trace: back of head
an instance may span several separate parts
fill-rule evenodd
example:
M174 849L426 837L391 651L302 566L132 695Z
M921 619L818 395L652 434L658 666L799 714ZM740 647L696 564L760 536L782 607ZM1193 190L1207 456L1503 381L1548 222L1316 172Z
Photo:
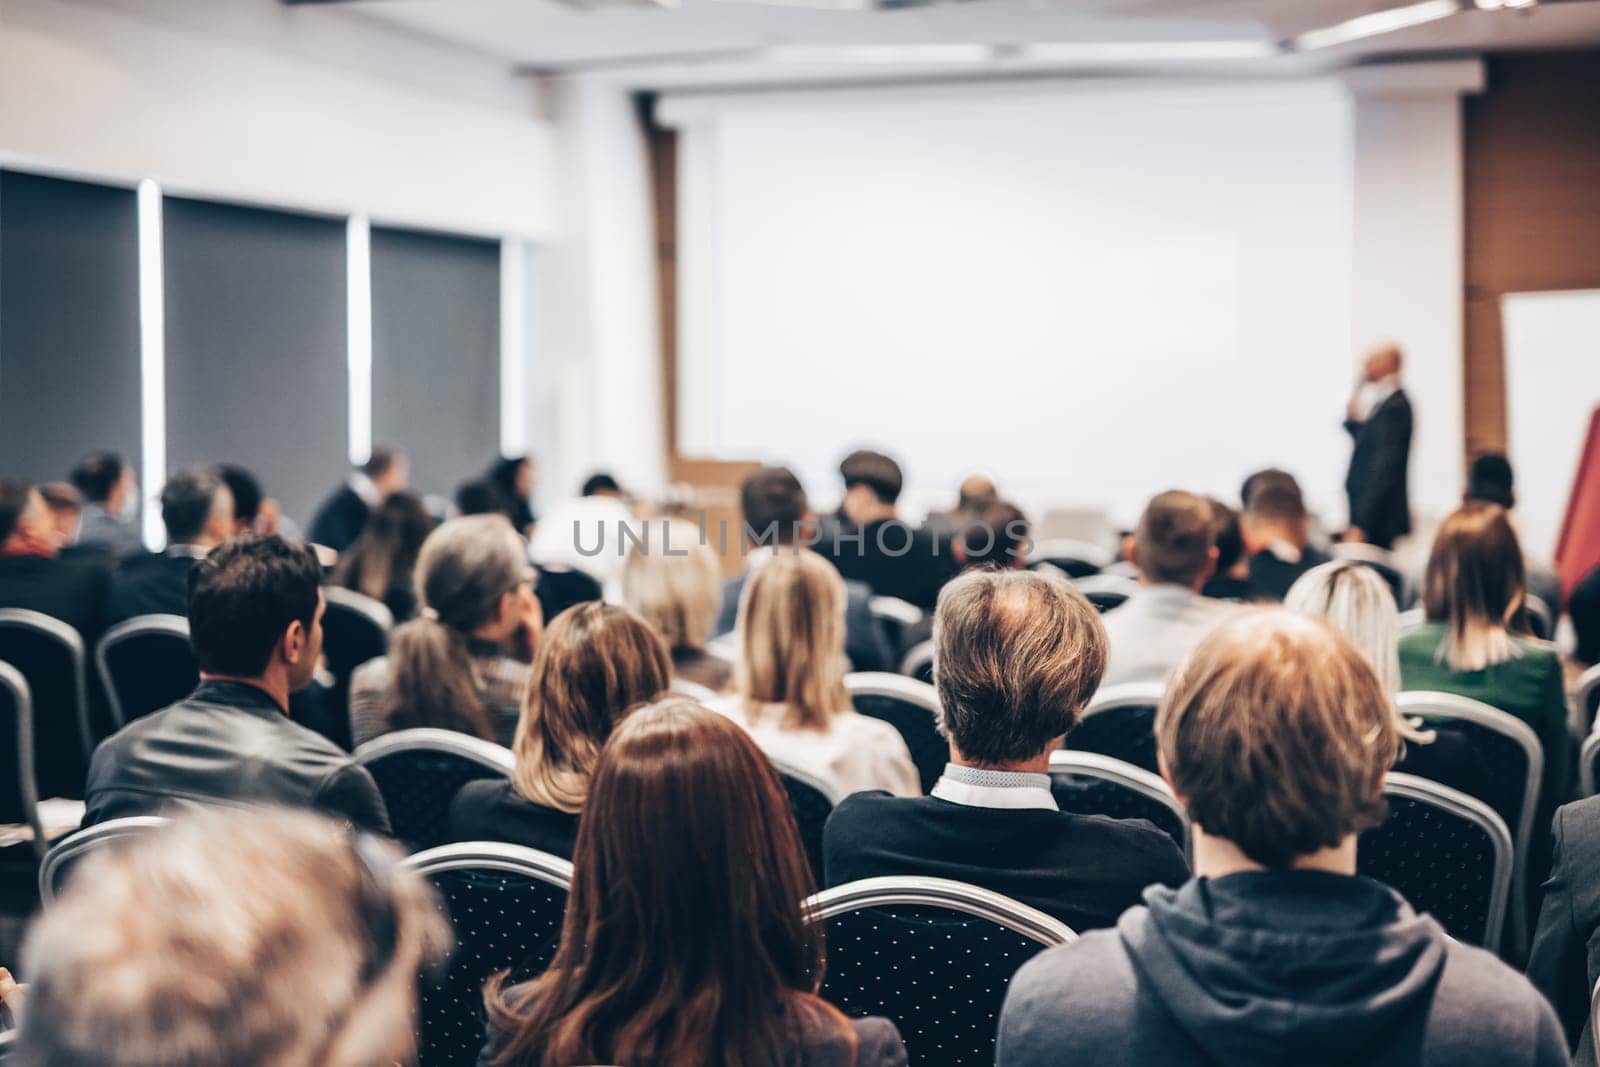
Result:
M1438 530L1424 576L1423 600L1428 619L1449 624L1444 658L1454 670L1477 671L1516 655L1508 634L1527 631L1523 616L1524 594L1524 563L1517 537L1504 508L1494 504L1469 501L1447 518Z
M786 704L788 726L822 730L833 715L851 706L843 686L846 596L843 581L834 566L819 555L805 550L780 551L754 570L744 584L736 625L742 656L737 670L738 690L748 704Z
M340 560L334 574L335 584L356 590L376 599L382 599L402 576L408 580L422 547L433 528L433 520L420 496L406 490L388 495L372 512L358 540Z
M1214 498L1209 498L1208 503L1211 509L1213 520L1213 539L1217 551L1216 572L1222 575L1234 567L1245 554L1245 546L1242 534L1239 513L1225 503Z
M862 486L870 490L880 503L893 505L897 501L903 487L903 474L898 463L890 457L882 453L865 449L852 452L841 462L839 470L846 489Z
M1188 492L1173 490L1159 494L1150 501L1141 518L1135 534L1136 563L1140 572L1150 582L1195 586L1210 569L1214 530L1210 508L1204 499Z
M966 568L987 566L1014 567L1028 554L1030 527L1027 519L1017 507L1005 501L993 499L973 513L972 520L957 532L956 541Z
M935 682L940 698L940 730L966 759L988 764L1016 763L1036 756L1070 731L1104 675L1108 651L1106 634L1093 605L1069 583L1028 571L971 571L946 584L939 596L934 620Z
M1160 762L1195 824L1208 835L1232 842L1251 860L1273 870L1287 868L1298 859L1341 844L1345 838L1378 824L1384 816L1383 781L1397 754L1398 738L1388 696L1364 655L1322 621L1282 609L1242 611L1205 637L1173 674L1157 716L1156 731Z
M357 467L361 473L376 481L389 474L396 464L402 460L403 455L398 449L387 446L377 446L371 449L368 459Z
M528 461L527 456L501 457L491 465L486 474L486 480L498 488L508 499L519 495L517 483L520 470Z
M461 516L470 516L494 514L509 515L509 501L499 486L487 478L470 480L462 483L456 488L455 499L456 507Z
M1333 561L1310 569L1296 581L1285 596L1284 608L1321 617L1368 658L1386 693L1398 693L1401 685L1398 651L1398 612L1390 587L1373 568L1351 561Z
M617 728L598 761L574 853L576 866L559 952L530 995L510 1003L493 987L489 993L491 1020L511 1037L496 1063L754 1064L787 1062L788 1034L796 1008L844 1022L812 997L822 974L820 929L803 921L800 903L812 890L811 876L783 787L770 763L738 724L686 699L672 698L636 712Z
M266 668L276 645L293 621L312 628L320 596L321 568L313 551L308 546L276 536L248 536L227 542L196 563L189 573L189 611L191 639L201 673L238 677L259 677Z
M657 519L644 524L641 540L630 545L621 576L624 604L654 627L661 635L670 649L702 649L713 636L721 595L721 567L716 553L702 541L698 527L683 521Z
M622 496L622 491L620 485L616 478L607 472L598 472L589 476L582 485L580 495L586 497L601 495L609 495Z
M31 483L18 479L0 479L0 545L9 540L17 531L33 497L34 489Z
M89 503L104 504L111 495L118 482L123 476L125 464L120 455L110 452L92 454L79 462L70 472L69 479Z
M1266 468L1252 473L1245 478L1241 486L1240 495L1241 507L1248 509L1255 491L1261 485L1276 482L1280 483L1284 480L1294 481L1293 476L1286 471L1276 468Z
M1282 523L1296 523L1305 521L1308 516L1300 486L1291 475L1283 474L1261 480L1254 488L1244 514L1253 519Z
M793 544L798 538L798 531L808 512L806 493L797 478L787 467L765 467L748 476L741 485L740 503L747 534L754 542L766 544Z
M232 494L236 520L247 525L254 524L259 516L265 494L259 479L249 470L241 466L230 464L222 464L215 469Z
M599 752L617 724L639 705L652 701L668 689L671 679L671 659L664 641L649 624L624 607L589 601L567 609L547 626L534 659L533 676L513 743L516 760L513 782L520 795L540 805L571 813L582 810Z
M957 511L967 515L977 515L998 500L998 492L993 480L987 476L974 474L967 477L959 484Z
M24 954L31 987L17 1057L36 1067L148 1067L179 1063L194 1067L287 1067L314 1063L334 1067L360 1067L407 1058L419 967L437 962L448 950L449 934L422 879L399 868L392 847L367 838L356 846L338 823L308 814L263 809L195 814L131 843L87 858L83 870L33 928Z
M160 496L161 510L169 544L190 544L199 540L216 512L232 502L222 498L227 486L212 468L192 467L173 474L163 487ZM225 517L227 528L231 530L233 514L230 506Z
M1490 452L1478 455L1472 464L1464 500L1495 504L1506 509L1514 507L1514 475L1508 459L1503 453Z

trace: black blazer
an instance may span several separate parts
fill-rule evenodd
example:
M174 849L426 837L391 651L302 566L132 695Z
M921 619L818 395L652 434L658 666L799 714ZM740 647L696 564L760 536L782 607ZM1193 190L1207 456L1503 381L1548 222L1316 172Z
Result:
M92 656L94 645L104 629L103 612L108 570L99 556L79 556L71 559L25 555L0 558L0 607L28 609L42 613L72 625L84 640L86 655Z
M341 552L353 545L363 532L370 510L365 500L348 485L342 485L327 497L316 511L309 532L309 540Z
M1347 420L1344 425L1353 438L1353 449L1345 485L1349 501L1349 523L1361 529L1369 543L1385 549L1390 548L1395 540L1411 531L1408 491L1408 466L1413 425L1412 409L1403 390L1397 390L1386 399L1363 421Z
M188 598L188 576L197 560L190 556L148 553L126 559L110 577L106 599L105 624L108 628L118 623L141 615L168 614L187 616Z
M1592 1028L1588 1025L1591 993L1600 974L1600 797L1591 797L1558 808L1553 819L1553 858L1528 964L1528 977L1553 1005L1566 1032L1569 1048L1579 1050L1574 1062L1594 1063Z

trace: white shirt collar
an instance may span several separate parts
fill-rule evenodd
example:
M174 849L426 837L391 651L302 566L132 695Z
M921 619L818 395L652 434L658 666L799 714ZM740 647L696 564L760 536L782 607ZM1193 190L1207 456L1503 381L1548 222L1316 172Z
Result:
M1050 777L1046 774L984 770L947 763L943 773L930 792L930 796L965 806L1014 810L1060 810L1050 788Z

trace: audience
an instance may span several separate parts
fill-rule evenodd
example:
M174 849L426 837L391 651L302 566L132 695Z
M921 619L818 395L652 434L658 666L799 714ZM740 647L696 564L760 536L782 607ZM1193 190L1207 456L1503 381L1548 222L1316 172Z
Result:
M748 476L741 485L740 502L746 545L746 571L724 583L716 627L718 636L733 632L742 594L749 575L776 552L790 552L817 543L817 520L799 480L787 467L764 467ZM871 588L861 582L845 580L846 604L845 628L846 654L854 671L889 671L897 665L885 633L870 611Z
M997 487L992 479L986 475L972 474L963 479L959 485L957 507L947 512L935 512L929 514L922 528L937 538L948 539L978 519L984 510L999 499Z
M714 706L745 726L768 756L831 784L839 795L880 788L904 797L921 794L920 779L901 734L889 723L856 713L843 683L846 667L844 648L845 588L837 571L818 554L797 549L776 552L747 579L738 612L739 661L734 694Z
M1526 981L1488 953L1450 939L1432 918L1417 915L1394 891L1356 875L1357 834L1384 819L1383 780L1397 753L1395 723L1384 688L1364 656L1317 619L1264 609L1237 615L1203 640L1173 676L1155 728L1164 774L1192 817L1195 878L1180 889L1154 887L1110 929L1046 951L1022 967L1010 985L999 1028L997 1067L1090 1063L1102 1067L1166 1064L1371 1064L1455 1067L1517 1063L1554 1067L1568 1063L1557 1018Z
M500 459L491 465L485 477L485 482L495 487L514 527L521 535L528 536L535 524L535 517L530 503L535 483L536 472L533 460L525 455Z
M1312 568L1328 561L1330 557L1309 545L1309 517L1298 482L1288 474L1277 472L1265 476L1254 486L1241 520L1242 532L1249 557L1248 570L1253 600L1281 601L1298 578Z
M1107 658L1104 632L1094 607L1069 584L1027 571L973 571L950 582L941 593L935 617L936 681L940 698L939 728L950 744L950 761L929 796L896 798L882 792L860 793L841 802L826 825L824 844L826 878L830 885L883 875L915 875L948 878L991 889L1050 914L1077 930L1108 926L1152 884L1178 885L1188 876L1188 866L1172 838L1148 823L1073 814L1059 810L1048 772L1050 753L1059 748L1097 687Z
M450 808L450 832L456 840L494 840L526 845L569 859L599 753L616 726L634 709L663 695L671 681L671 660L664 642L646 622L624 608L597 602L573 607L553 620L541 641L513 743L515 767L510 778L472 782L461 789Z
M451 519L426 536L416 560L415 588L421 599L421 614L391 632L388 654L360 665L352 675L350 694L351 737L357 745L389 731L419 727L450 729L507 745L513 735L531 679L530 663L542 628L542 613L533 591L534 573L526 561L522 542L501 515L484 515ZM380 506L367 532L376 532L380 518L401 493Z
M287 533L283 528L285 524L278 501L266 496L259 480L250 470L235 464L221 464L216 470L233 495L235 524L234 535L239 536L249 533L264 535Z
M310 541L341 553L355 543L365 528L369 515L387 497L407 488L409 477L409 461L403 452L389 447L372 448L369 459L355 469L346 481L325 499L314 514L309 533Z
M1018 569L1025 567L1031 546L1029 522L1021 510L1011 503L996 498L982 504L952 536L950 544L951 559L962 571L981 568Z
M387 833L387 813L372 777L329 741L288 718L289 695L311 683L322 646L323 601L318 560L308 547L276 537L251 536L228 542L194 565L188 605L192 642L200 673L200 686L185 700L129 724L97 747L88 773L85 826L130 815L159 814L217 803L267 803L316 808L362 828Z
M908 1061L895 1024L881 1018L848 1019L816 994L825 968L820 927L808 922L801 904L814 886L784 789L769 763L737 728L707 710L679 697L642 710L622 725L600 755L575 854L576 863L559 946L548 971L530 983L507 987L502 976L488 987L489 1043L479 1062L500 1067L589 1064L671 1065L796 1064L811 1067L896 1067Z
M1516 526L1512 510L1515 506L1514 475L1508 459L1503 453L1489 452L1476 456L1470 469L1464 502L1480 502L1498 505L1505 510ZM1562 588L1560 579L1553 568L1525 552L1524 557L1525 582L1529 593L1539 597L1550 610L1553 622L1562 609Z
M402 867L392 846L367 837L351 838L331 821L290 811L196 813L124 847L93 854L29 934L24 960L30 986L14 1059L31 1067L151 1067L160 1063L193 1067L370 1067L411 1061L419 972L448 956L451 933L423 879Z
M632 508L616 479L609 474L597 473L584 480L580 497L559 501L535 527L530 543L530 558L542 568L569 569L583 572L599 583L607 599L613 602L620 601L619 578L628 539L623 530L633 530L635 520Z
M51 482L38 487L51 516L52 538L58 550L64 552L74 546L83 508L83 496L77 489L67 482Z
M235 515L232 493L216 472L202 467L195 467L173 474L161 491L160 502L168 543L164 552L135 554L125 558L109 579L104 620L107 627L138 616L153 614L187 615L188 580L193 564L234 535Z
M1254 599L1255 592L1250 579L1250 560L1246 552L1239 513L1224 502L1211 497L1207 501L1213 517L1213 538L1217 553L1214 571L1201 587L1201 596L1222 600L1247 601Z
M373 511L361 535L350 549L341 555L331 578L332 584L361 593L386 605L396 623L404 623L417 615L418 601L413 573L423 544L433 529L434 523L420 496L407 490L389 495Z
M101 634L107 574L100 553L63 558L58 550L50 513L41 494L26 481L0 480L0 607L26 609L42 613L73 626L89 649Z
M138 484L132 468L116 453L104 452L88 456L71 470L70 480L84 500L75 544L118 558L140 551L144 548L137 523L138 503Z
M630 545L621 576L623 603L655 628L670 649L674 676L717 693L726 689L732 675L732 663L705 650L713 635L721 594L721 564L714 550L702 540L699 529L690 523L672 520L652 520L642 525L640 541Z
M1216 566L1213 518L1205 499L1176 489L1158 495L1146 506L1128 551L1139 573L1140 589L1123 604L1105 613L1103 621L1109 643L1109 660L1102 684L1109 686L1137 682L1162 682L1201 637L1234 610L1233 605L1200 596L1199 591Z
M839 469L846 489L840 510L844 522L821 539L817 550L832 559L844 578L863 582L877 595L894 597L926 610L932 610L941 584L953 572L953 565L937 538L925 530L914 530L899 520L896 504L904 485L900 466L891 458L875 451L857 450L844 458Z

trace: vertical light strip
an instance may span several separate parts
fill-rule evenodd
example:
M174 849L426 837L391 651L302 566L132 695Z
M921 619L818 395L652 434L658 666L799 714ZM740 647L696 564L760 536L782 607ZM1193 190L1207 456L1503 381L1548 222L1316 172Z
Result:
M348 441L349 460L354 465L364 464L370 457L372 445L372 317L370 224L366 216L354 215L349 218L347 226L347 315Z
M506 238L501 243L500 274L500 452L507 457L526 455L528 450L527 423L527 363L526 336L527 318L526 263L527 251L525 243L517 238Z
M144 541L151 550L160 550L166 540L157 497L166 475L164 283L162 212L162 193L156 182L146 178L137 185L138 286L140 315L141 415L141 474L144 496L142 525Z

